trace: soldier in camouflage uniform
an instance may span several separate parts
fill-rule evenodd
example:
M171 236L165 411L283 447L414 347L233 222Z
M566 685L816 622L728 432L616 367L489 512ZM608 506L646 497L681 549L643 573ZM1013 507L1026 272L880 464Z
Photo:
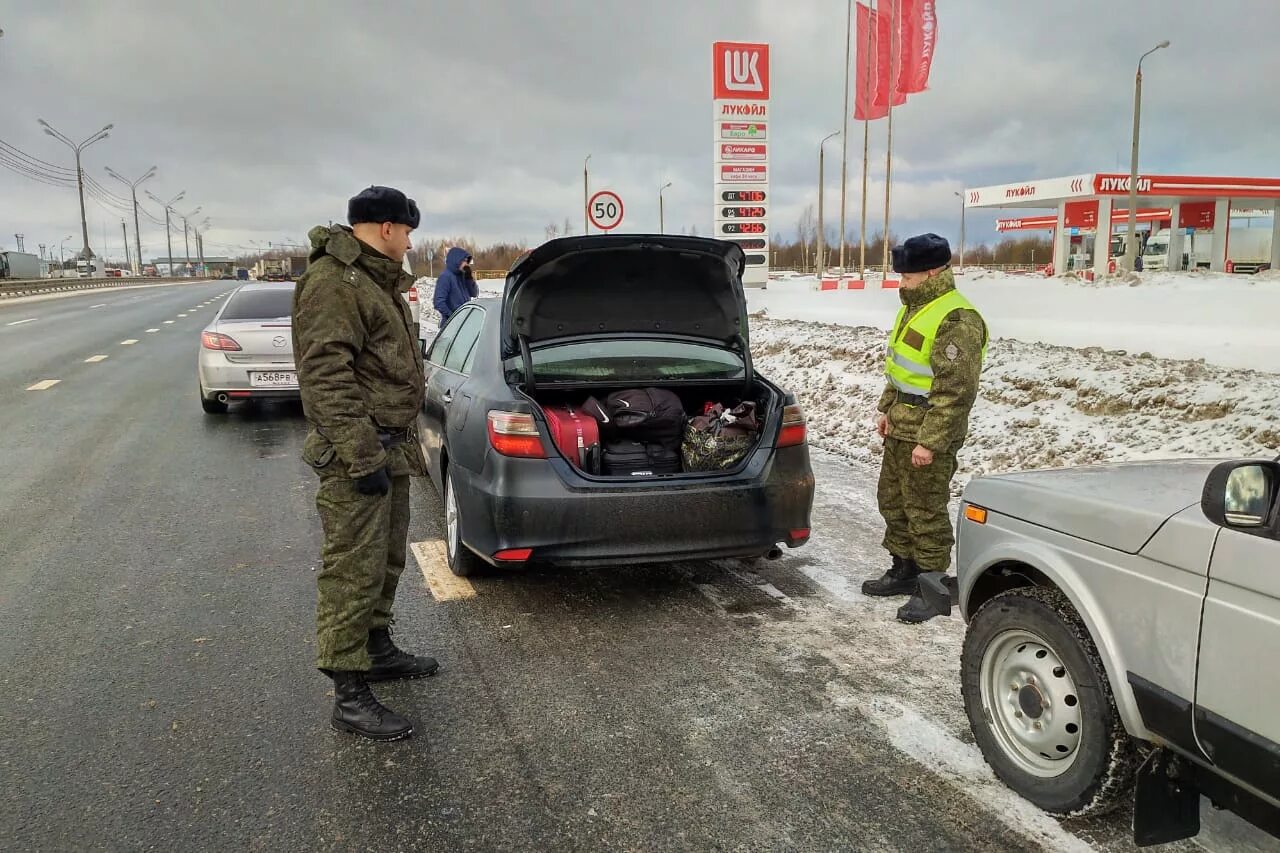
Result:
M418 206L398 190L372 186L349 201L349 227L315 227L309 233L312 249L307 270L299 279L293 301L294 354L309 431L301 455L320 477L316 501L324 533L317 605L317 665L336 685L332 727L378 740L394 740L412 735L412 722L380 705L367 682L432 675L439 668L435 659L407 654L396 647L388 632L398 580L405 565L409 517L409 477L426 475L425 462L416 437L416 416L424 401L424 371L409 309L402 295L414 282L402 268L411 230L419 224Z
M911 238L892 250L894 270L902 275L900 297L903 304L887 348L886 369L887 385L878 406L877 429L885 444L878 493L879 509L887 524L883 544L892 557L892 565L882 577L863 583L863 593L874 596L913 595L897 613L900 621L920 623L937 614L920 593L919 578L923 572L945 573L950 566L954 536L948 511L951 481L957 469L957 454L967 435L969 414L977 396L980 372L988 339L987 327L975 307L957 291L950 265L951 249L946 240L932 233Z

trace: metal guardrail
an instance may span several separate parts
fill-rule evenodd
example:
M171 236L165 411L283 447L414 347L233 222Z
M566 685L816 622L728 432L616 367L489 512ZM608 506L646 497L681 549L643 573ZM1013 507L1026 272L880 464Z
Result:
M0 299L22 296L56 292L135 286L173 281L169 278L141 277L125 277L96 278L67 278L3 281L0 285ZM214 280L207 278L192 278L180 280L193 283Z

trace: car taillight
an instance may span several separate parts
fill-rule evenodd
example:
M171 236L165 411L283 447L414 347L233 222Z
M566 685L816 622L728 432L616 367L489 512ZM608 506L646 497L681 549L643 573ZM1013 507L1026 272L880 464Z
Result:
M488 416L488 435L491 446L500 454L512 457L535 458L546 458L546 454L532 414L501 411L489 411Z
M532 553L532 549L528 548L519 548L517 549L507 549L496 552L493 556L494 560L501 562L523 562L528 561Z
M241 351L241 347L235 340L228 336L218 333L206 331L202 333L201 342L203 347L210 350L231 351Z
M780 448L800 445L806 443L807 433L807 424L802 408L797 404L786 405L783 411L781 429L775 446Z

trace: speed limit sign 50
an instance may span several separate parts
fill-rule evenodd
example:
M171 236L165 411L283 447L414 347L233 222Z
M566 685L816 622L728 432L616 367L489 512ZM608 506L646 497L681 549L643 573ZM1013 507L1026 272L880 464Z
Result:
M588 215L592 224L603 231L609 231L618 227L623 219L624 211L622 200L615 192L607 190L603 190L594 194L588 202Z

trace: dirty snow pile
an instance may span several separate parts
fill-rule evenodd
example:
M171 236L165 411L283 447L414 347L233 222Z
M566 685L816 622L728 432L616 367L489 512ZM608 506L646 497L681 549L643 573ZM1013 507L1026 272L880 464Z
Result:
M971 417L969 439L961 453L958 486L972 476L1026 468L1051 467L1152 458L1274 455L1280 451L1280 374L1221 368L1198 361L1171 360L1096 348L1079 349L999 338L992 342L985 362L980 395ZM883 389L884 329L861 326L845 326L772 319L758 312L751 317L752 352L758 370L797 395L808 416L811 443L849 460L877 464L882 444L873 429L874 410Z

